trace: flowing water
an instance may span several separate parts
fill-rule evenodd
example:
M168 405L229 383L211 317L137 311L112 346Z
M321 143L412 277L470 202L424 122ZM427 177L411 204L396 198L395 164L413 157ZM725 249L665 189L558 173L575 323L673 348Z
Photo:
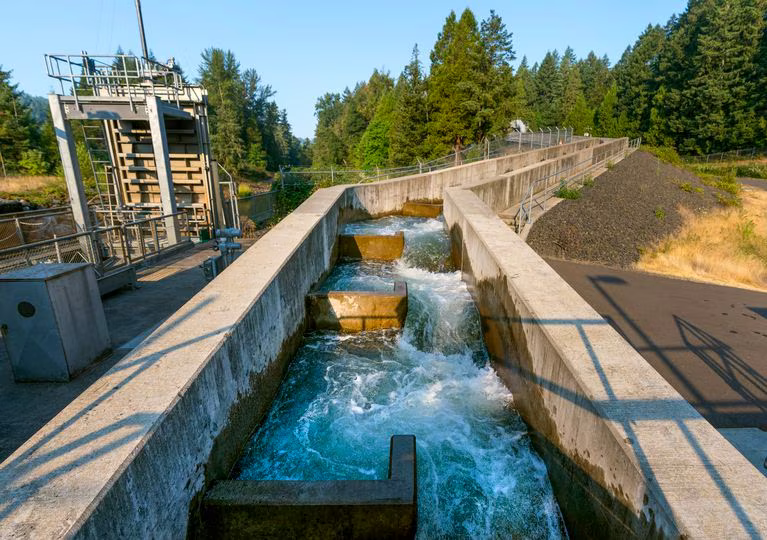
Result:
M249 443L234 475L241 479L304 480L385 479L388 471L389 435L414 433L417 442L418 492L418 537L527 538L559 538L566 536L544 464L531 447L526 426L512 407L512 397L491 367L482 340L478 313L460 274L449 266L450 242L440 219L392 217L347 225L346 233L388 234L404 229L407 244L403 258L394 263L355 262L338 264L322 286L323 290L392 290L394 280L408 281L409 310L404 330L369 332L347 335L329 332L309 333L298 350L267 419Z

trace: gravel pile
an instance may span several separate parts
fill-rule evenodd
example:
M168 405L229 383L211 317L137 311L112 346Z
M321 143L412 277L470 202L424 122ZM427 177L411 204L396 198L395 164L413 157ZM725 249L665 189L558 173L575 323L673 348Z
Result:
M719 205L716 198L716 189L705 186L698 177L687 171L662 162L649 153L637 151L595 179L593 187L583 187L581 199L562 201L535 222L526 241L542 256L606 264L610 266L628 267L639 259L640 249L651 245L678 229L683 221L678 209L681 205L694 212L703 212Z

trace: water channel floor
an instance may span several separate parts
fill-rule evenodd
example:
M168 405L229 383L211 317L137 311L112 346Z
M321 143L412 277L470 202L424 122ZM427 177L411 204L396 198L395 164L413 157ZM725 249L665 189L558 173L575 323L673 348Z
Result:
M512 397L490 365L482 340L478 313L459 272L449 266L450 241L441 219L391 217L346 225L344 233L390 234L404 229L407 242L403 258L394 263L340 263L321 286L323 290L390 290L395 279L408 282L409 311L403 332L369 332L347 335L330 332L308 333L297 352L266 421L252 438L235 472L236 478L266 480L317 480L380 479L386 477L390 434L415 434L417 442L418 492L418 537L529 538L560 538L566 535L543 462L532 449L525 425L512 406Z

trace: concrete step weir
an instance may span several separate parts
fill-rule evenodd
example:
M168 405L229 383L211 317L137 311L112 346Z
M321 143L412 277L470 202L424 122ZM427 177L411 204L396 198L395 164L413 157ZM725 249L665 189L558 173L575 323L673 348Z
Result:
M388 478L379 480L294 481L226 480L218 483L204 496L203 508L204 538L388 538L398 539L412 538L416 533L417 505L416 443L414 435L393 435L390 440L389 467Z
M394 283L393 292L363 291L335 291L310 293L306 298L312 327L319 330L331 330L345 332L356 332L397 328L402 328L407 315L408 303L407 282L398 281Z
M369 260L390 261L395 260L401 257L404 250L405 243L404 232L400 231L392 235L343 234L338 236L338 242L339 256L342 259L353 260Z

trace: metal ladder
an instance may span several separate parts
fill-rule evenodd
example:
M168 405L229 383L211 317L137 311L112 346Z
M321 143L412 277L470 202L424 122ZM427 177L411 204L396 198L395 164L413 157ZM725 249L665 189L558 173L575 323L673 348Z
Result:
M82 132L96 188L98 204L105 212L105 225L113 226L115 213L119 206L114 179L114 169L109 150L103 122L93 123L85 121L82 124Z

